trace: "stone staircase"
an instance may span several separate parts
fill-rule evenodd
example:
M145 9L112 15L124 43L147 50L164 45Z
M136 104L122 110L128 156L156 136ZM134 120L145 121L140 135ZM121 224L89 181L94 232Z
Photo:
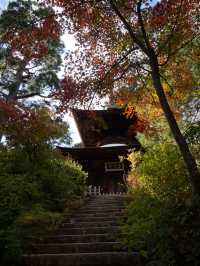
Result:
M86 206L82 207L72 219L66 220L56 234L46 239L45 242L33 245L31 254L24 255L24 262L26 266L76 266L80 265L91 266L99 265L104 266L108 265L119 266L141 266L142 264L138 253L130 253L125 250L119 249L119 244L116 240L116 235L119 228L118 224L121 216L123 218L124 205L123 204L124 196L120 195L100 195L91 199Z

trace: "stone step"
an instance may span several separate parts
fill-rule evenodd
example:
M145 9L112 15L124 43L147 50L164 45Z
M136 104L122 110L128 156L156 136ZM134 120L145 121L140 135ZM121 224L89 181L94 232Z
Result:
M90 217L86 216L81 216L83 217L79 216L81 217L76 217L69 220L74 223L77 222L77 223L82 222L91 222L89 221L96 222L102 222L100 221L104 222L111 221L109 222L115 221L119 219L119 217L115 216L106 216L108 217L102 216L104 217L100 216L95 216L97 217L93 216Z
M117 214L124 214L125 212L125 210L124 209L120 209L110 210L111 211L107 210L102 210L88 209L84 209L86 210L81 210L75 214L75 216L80 215L86 214L89 215L103 215L103 216L111 214L109 215L111 215L114 214L112 215Z
M100 205L98 206L103 205L120 205L124 206L126 204L124 203L126 202L117 200L115 201L103 201L93 200L95 201L90 201L86 204L91 205L96 205L96 206Z
M91 206L99 208L97 207L101 208L99 207L110 207L114 206L117 207L117 206L121 207L125 207L126 205L120 203L119 205L119 203L115 204L107 203L100 203L102 204L98 203L91 203L84 206ZM83 205L82 207L84 207Z
M113 195L109 194L109 195L107 194L105 195L99 195L92 197L91 196L91 200L115 200L115 199L119 200L123 200L127 198L127 195L121 194L115 194Z
M107 203L114 203L114 204L118 203L116 204L120 203L124 203L125 202L124 199L96 199L88 201L88 204L93 203L98 203L102 204Z
M125 204L125 203L124 199L102 199L104 200L100 199L92 199L94 200L90 200L86 203L89 204L102 204L100 205L107 204Z
M90 222L86 222L72 223L74 222L68 223L70 222L66 223L63 223L61 226L61 228L76 228L77 226L77 225L84 228L85 227L89 227L93 228L91 227L106 226L117 226L119 223L119 221L115 220L117 221L109 221L101 222L103 221L98 222L94 222L88 221Z
M103 206L99 205L98 206L92 205L85 205L87 206L83 206L79 209L81 210L90 209L94 210L92 209L102 210L106 210L111 209L109 210L115 209L113 210L118 209L125 209L125 206L119 205L109 205L111 206L107 205L108 206L104 205L101 205Z
M109 202L100 203L96 202L92 202L87 205L89 206L98 207L102 206L103 208L103 206L107 207L118 206L124 207L126 205L122 202L115 202L117 203Z
M84 213L86 214L77 214L72 218L68 218L63 220L63 224L67 224L72 223L72 224L79 223L77 224L84 222L82 223L89 222L95 223L106 222L113 222L120 221L126 219L126 215L122 214L124 213L109 214L105 215L106 214L98 214L98 213L94 215L95 214L88 214Z
M125 210L125 208L121 206L114 206L112 205L111 207L107 207L101 206L103 207L97 206L99 207L87 206L83 207L77 212L81 211L85 211L88 210L88 211L103 212L116 211L120 211Z
M71 220L83 218L88 218L89 221L90 219L95 217L96 218L100 218L105 219L106 217L115 219L119 219L121 217L125 217L124 213L123 212L119 212L117 213L106 213L108 214L102 213L88 213L90 214L85 213L81 213L77 214L72 218L71 217L70 220ZM68 219L64 219L64 222L68 220L69 220L69 217Z
M96 205L94 206L103 205L101 206L106 205L107 207L107 205L111 206L109 205L114 205L118 206L119 205L124 206L125 202L123 201L115 200L117 201L92 201L88 202L88 205Z
M91 195L90 198L91 199L97 199L112 198L123 198L125 195L127 198L127 194L122 193L124 194L118 194L114 193L116 194L113 194L109 193L111 194L106 193L106 194L95 195Z
M107 202L102 203L94 202L90 202L92 203L88 203L87 206L95 207L99 208L97 207L113 207L111 206L118 207L125 207L125 204L122 202L119 203L119 202L114 203L110 202L105 203Z
M103 233L101 234L89 234L71 235L57 235L51 236L47 238L42 241L43 245L45 243L79 243L98 242L107 242L114 241L115 235L116 234Z
M105 207L101 207L103 208L99 207L98 208L96 207L92 207L86 206L88 207L85 207L79 210L78 212L92 211L97 212L112 212L119 211L123 211L126 209L124 208L119 206Z
M82 215L101 215L105 216L110 215L119 215L124 213L124 210L114 210L108 211L110 210L105 211L89 210L82 210L78 212L75 216Z
M92 243L57 243L45 244L33 245L31 248L31 254L50 254L69 253L82 253L101 252L106 252L116 250L114 251L119 250L120 243L118 242L96 242Z
M70 235L90 234L99 234L104 233L115 232L120 229L119 228L118 226L114 226L98 227L82 227L82 228L77 226L77 228L73 228L65 229L67 228L62 228L57 231L57 234L61 235L61 234L65 235L72 234Z
M65 218L61 226L54 235L47 237L38 243L33 244L29 255L24 255L25 266L93 266L97 265L106 266L141 266L139 253L130 253L126 252L126 249L119 248L120 246L116 240L117 238L120 220L126 219L124 212L125 210L124 202L125 196L117 195L102 195L91 198L85 206L80 208L78 212L71 218Z
M120 266L118 265L128 266L132 265L137 266L141 266L141 260L139 254L135 252L134 253L122 252L102 252L98 253L87 253L65 254L38 254L24 255L23 258L26 265L31 266L64 266L91 265L100 265L102 266L109 265Z

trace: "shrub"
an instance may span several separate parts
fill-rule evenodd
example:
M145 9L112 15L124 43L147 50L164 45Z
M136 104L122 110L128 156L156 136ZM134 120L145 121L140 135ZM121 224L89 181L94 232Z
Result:
M131 174L138 178L139 186L130 189L131 200L127 207L127 212L128 218L126 222L122 227L122 243L126 245L131 250L138 250L146 259L147 265L157 265L161 266L176 265L199 265L200 253L200 232L198 226L200 221L199 200L196 198L196 202L192 199L190 186L187 177L187 173L183 162L176 147L171 142L165 142L161 144L159 143L147 148L144 155L133 153L130 158L133 164Z
M35 202L39 201L41 197L41 193L37 184L34 180L28 176L24 175L0 175L0 224L1 228L4 224L9 224L13 222L20 213L26 210L31 208L31 205Z
M45 224L48 219L50 221L59 220L61 216L57 215L58 212L63 212L70 205L66 202L71 201L84 196L86 175L81 169L81 167L71 160L65 158L48 145L44 145L37 145L26 147L18 147L10 149L2 148L0 151L0 167L1 171L0 176L0 257L1 265L17 265L23 251L23 246L33 228L31 229L32 226L27 226L27 221L33 221L30 223L34 226L34 222L41 221Z
M132 163L132 169L131 174L137 176L139 182L146 191L155 197L164 200L173 200L177 201L186 197L190 194L191 189L189 183L188 175L185 166L178 149L177 146L170 142L164 141L166 142L154 144L146 147L146 151L143 155L139 152L134 152L130 155L130 159Z

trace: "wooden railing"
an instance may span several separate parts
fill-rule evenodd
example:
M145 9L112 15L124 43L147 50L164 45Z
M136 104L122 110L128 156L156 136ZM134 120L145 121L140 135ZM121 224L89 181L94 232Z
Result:
M94 196L101 195L122 195L127 193L123 192L104 192L103 187L99 186L94 186L90 185L89 187L88 185L88 189L85 194L88 195Z
M90 195L101 195L101 190L102 192L101 186L94 186L90 185L89 187L88 185L88 189L87 194Z

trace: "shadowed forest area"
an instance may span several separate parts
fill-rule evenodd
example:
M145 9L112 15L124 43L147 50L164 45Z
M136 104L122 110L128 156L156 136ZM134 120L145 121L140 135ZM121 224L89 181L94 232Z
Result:
M0 265L5 266L22 266L22 257L32 240L41 240L47 234L58 229L64 219L70 216L88 200L86 196L88 175L72 157L62 155L57 146L72 146L72 138L66 116L73 109L93 110L98 109L124 109L124 119L138 118L128 128L128 136L136 138L141 144L141 148L136 150L132 149L128 157L130 168L127 181L126 218L121 226L119 241L130 252L136 251L144 259L144 265L173 266L200 265L200 212L199 208L200 202L200 58L200 4L198 0L163 0L159 1L141 0L84 0L27 0L11 0L0 13ZM106 125L96 118L94 114L90 121L95 121L93 131L98 133L99 125L106 130ZM73 38L76 47L70 51L70 39ZM71 37L62 39L66 32ZM74 146L82 149L83 143Z

